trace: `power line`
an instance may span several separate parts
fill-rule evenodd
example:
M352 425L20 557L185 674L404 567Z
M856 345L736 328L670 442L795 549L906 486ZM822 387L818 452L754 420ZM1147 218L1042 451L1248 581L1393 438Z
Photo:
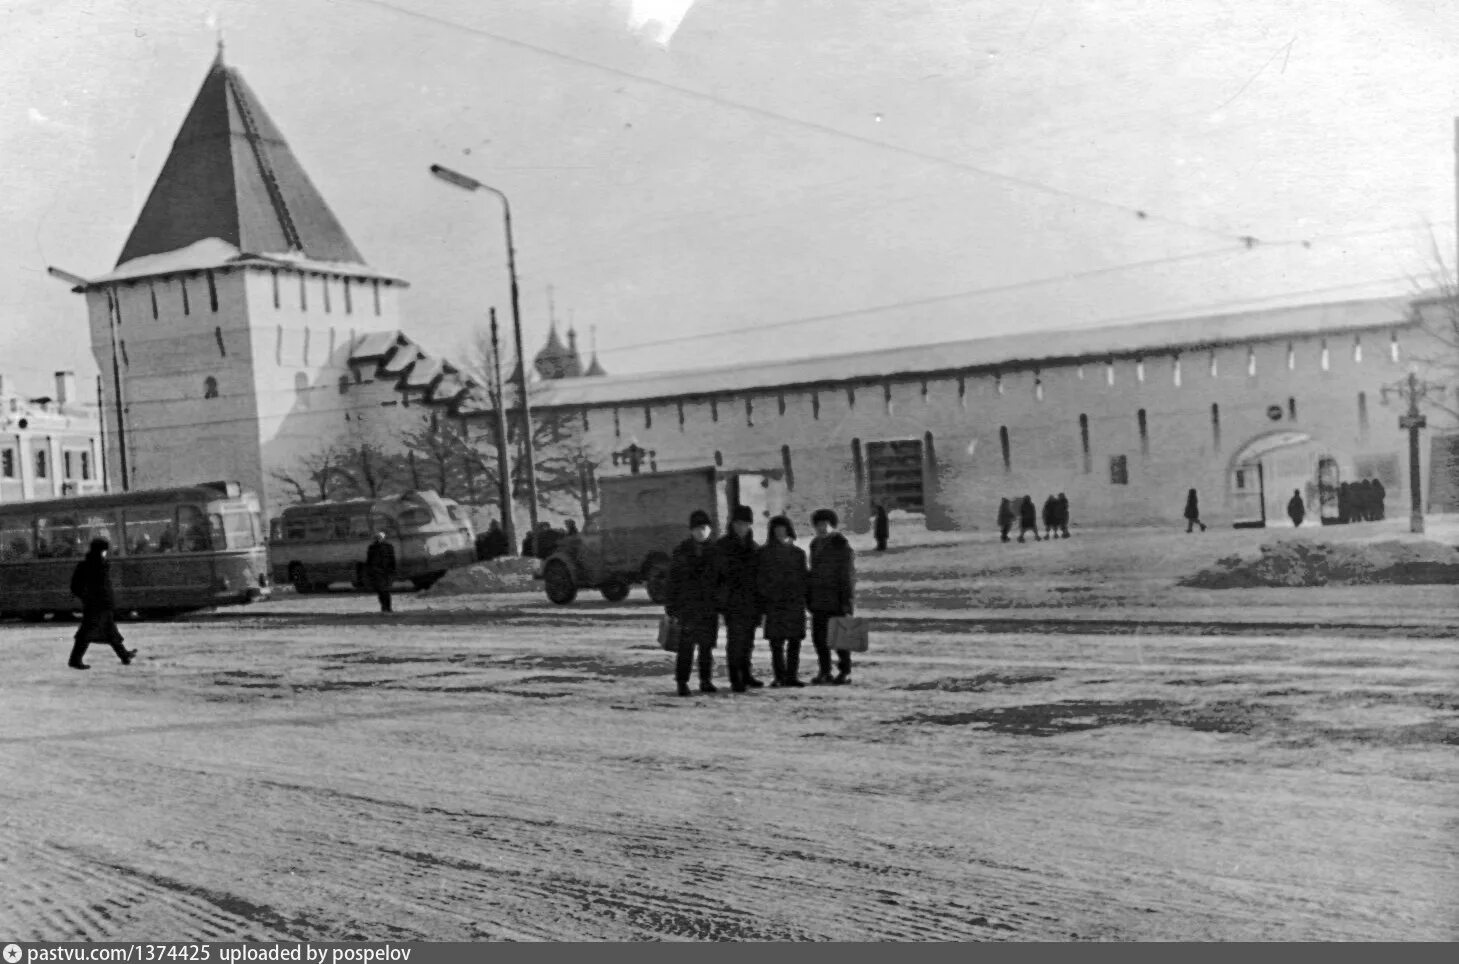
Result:
M1250 244L1258 239L1153 213L1148 210L1056 187L1029 179L981 167L970 163L925 152L847 131L821 123L791 116L764 108L660 80L555 50L485 29L403 7L381 0L350 0L355 3L389 10L401 15L490 39L502 44L680 94L687 97L879 149L962 170L999 182L1046 194L1120 211L1143 221L1157 221L1233 241Z

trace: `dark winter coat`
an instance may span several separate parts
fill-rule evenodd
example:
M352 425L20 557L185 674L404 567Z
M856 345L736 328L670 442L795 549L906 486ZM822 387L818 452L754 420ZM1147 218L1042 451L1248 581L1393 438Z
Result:
M718 539L724 575L721 599L721 611L727 619L759 621L761 610L757 589L757 573L759 557L759 548L750 536L742 538L730 532Z
M724 583L724 564L721 550L714 542L696 543L691 537L679 544L674 550L669 568L666 613L682 622L704 622L717 623Z
M1011 502L1007 499L1003 499L1000 504L997 516L997 523L1000 529L1011 527L1016 519L1016 514L1013 509Z
M834 531L826 536L813 538L809 555L810 565L807 594L807 607L810 611L834 615L849 615L853 611L855 574L854 551L843 534Z
M365 563L366 573L366 582L369 589L376 592L384 592L390 589L395 580L397 568L394 548L387 542L371 542L367 552Z
M1057 524L1063 528L1067 528L1070 520L1070 514L1069 501L1067 496L1061 495L1056 498Z
M115 598L109 570L109 561L97 554L88 554L74 569L71 584L71 593L81 600L84 613L88 614L112 611L115 606Z
M1300 525L1305 518L1305 506L1303 501L1298 495L1294 494L1287 504L1287 513L1295 525Z
M874 538L879 541L886 541L889 537L889 518L885 509L879 507L875 515L873 534Z
M1197 495L1192 491L1188 496L1185 507L1184 514L1184 518L1191 521L1198 520L1200 515Z
M1056 498L1051 495L1046 500L1042 508L1042 515L1043 523L1046 529L1052 528L1059 525L1058 508L1058 503Z
M1027 497L1021 500L1019 508L1019 515L1020 527L1024 529L1036 529L1038 524L1037 511L1031 499Z
M809 581L806 551L793 543L771 543L760 550L757 578L757 587L765 617L764 636L768 639L804 639L806 634L806 604Z

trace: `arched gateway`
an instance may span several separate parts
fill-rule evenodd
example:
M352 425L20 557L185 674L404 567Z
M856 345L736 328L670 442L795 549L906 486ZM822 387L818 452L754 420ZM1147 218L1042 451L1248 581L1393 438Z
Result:
M1309 523L1328 524L1338 519L1337 491L1341 480L1338 459L1307 432L1287 429L1263 433L1248 441L1235 452L1228 465L1228 502L1232 511L1233 525L1240 529L1290 525L1286 507L1294 490L1302 494Z

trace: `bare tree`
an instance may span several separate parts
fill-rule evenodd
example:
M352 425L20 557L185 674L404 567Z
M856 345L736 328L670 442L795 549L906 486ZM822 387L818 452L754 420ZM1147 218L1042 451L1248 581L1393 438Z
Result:
M293 491L295 503L305 503L328 500L340 484L339 471L345 455L339 446L333 444L324 450L305 456L297 461L295 470L271 470L271 478Z

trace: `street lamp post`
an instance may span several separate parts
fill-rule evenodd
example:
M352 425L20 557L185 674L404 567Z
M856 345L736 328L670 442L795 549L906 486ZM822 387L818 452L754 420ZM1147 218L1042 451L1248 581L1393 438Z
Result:
M522 335L519 300L519 290L516 270L510 204L505 193L468 176L434 163L430 168L432 174L442 180L464 190L473 191L481 190L495 195L501 200L503 208L515 340L519 372L520 403L523 419L523 433L531 531L535 534L538 524L538 497L535 467L535 453L533 439L533 428L527 392L527 371L523 358Z
M1428 421L1418 408L1418 401L1432 389L1442 387L1418 381L1418 372L1409 368L1408 377L1391 388L1383 388L1383 394L1394 391L1408 402L1408 410L1398 418L1398 428L1408 430L1408 491L1409 497L1408 532L1424 532L1424 505L1423 486L1420 476L1423 472L1418 445L1418 432L1428 426Z
M508 445L508 432L505 411L505 386L501 377L496 310L493 306L490 310L491 368L489 375L494 396L493 401L498 449L499 479L499 498L501 507L503 532L512 556L520 555L520 547L516 539Z

